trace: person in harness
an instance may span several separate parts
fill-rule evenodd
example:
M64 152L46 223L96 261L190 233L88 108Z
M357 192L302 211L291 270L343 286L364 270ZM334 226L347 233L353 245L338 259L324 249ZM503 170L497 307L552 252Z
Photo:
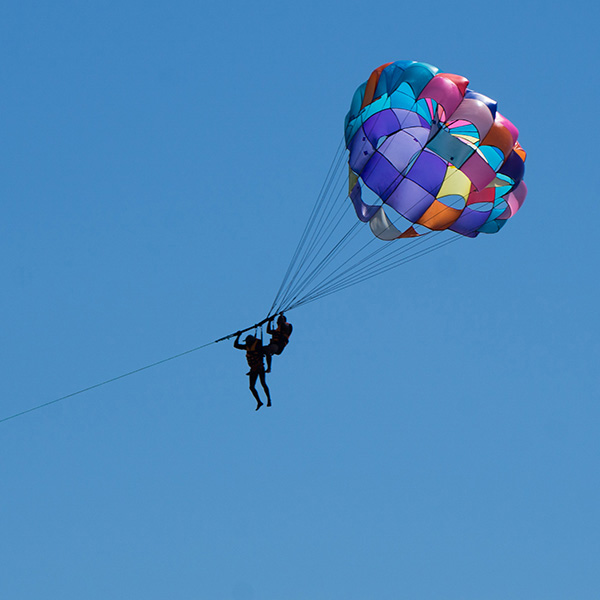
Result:
M259 410L263 405L255 386L258 377L267 397L267 406L270 407L271 403L270 393L266 383L264 361L263 361L265 350L261 341L252 335L248 335L245 339L243 344L240 343L241 332L237 332L236 338L234 342L234 348L246 351L246 358L251 371L248 372L249 378L249 386L250 390L257 402L256 410Z
M267 364L266 374L271 372L272 356L281 354L288 343L293 329L291 323L288 323L286 317L281 313L277 319L277 328L272 328L272 318L267 325L267 333L271 335L271 339L269 345L265 347L265 353Z

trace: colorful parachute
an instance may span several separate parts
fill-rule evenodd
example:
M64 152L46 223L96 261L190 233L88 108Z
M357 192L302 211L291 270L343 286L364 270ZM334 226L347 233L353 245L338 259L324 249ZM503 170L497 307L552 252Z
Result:
M528 189L523 181L525 153L517 141L518 129L497 111L496 101L468 88L468 80L458 75L438 72L437 68L425 63L410 61L399 61L381 66L356 90L345 124L345 140L349 155L349 195L360 220L369 223L374 235L384 240L419 236L434 231L449 230L470 237L498 231L523 203ZM363 193L373 199L366 202Z
M497 111L495 101L468 88L468 80L458 75L442 73L429 64L411 61L400 61L380 66L356 92L345 122L345 142L340 145L274 301L269 314L290 310L365 281L445 247L449 244L485 233L497 232L524 202L528 190L523 181L525 153L517 141L518 129ZM369 235L362 225L367 222L376 237ZM349 191L346 187L346 170L349 166Z

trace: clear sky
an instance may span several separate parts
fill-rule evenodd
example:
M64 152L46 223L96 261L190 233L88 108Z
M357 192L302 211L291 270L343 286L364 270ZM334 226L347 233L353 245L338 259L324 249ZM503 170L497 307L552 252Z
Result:
M556 600L597 596L600 553L598 271L595 107L598 96L598 4L576 0L567 4L523 2L485 3L311 2L73 1L39 2L20 0L0 8L1 296L0 419L189 349L261 320L270 306L342 135L343 120L355 88L380 64L402 59L424 61L468 77L473 88L499 101L499 109L518 126L527 157L528 198L521 212L498 234L462 241L394 271L288 314L295 333L269 378L274 407L256 412L247 385L245 355L223 342L0 425L0 597L10 599L398 600Z

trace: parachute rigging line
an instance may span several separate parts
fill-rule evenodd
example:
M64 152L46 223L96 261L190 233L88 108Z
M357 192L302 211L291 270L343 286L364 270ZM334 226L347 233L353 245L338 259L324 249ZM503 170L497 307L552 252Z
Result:
M218 339L166 358L100 382L79 390L49 401L40 404L0 419L0 423L8 421L47 407L73 397L125 378L190 354L222 341L235 337L239 333L243 333L250 330L260 328L262 334L262 326L273 317L269 316L267 318L249 327L227 335Z
M307 295L297 302L289 306L288 311L320 299L362 282L413 261L434 251L461 239L462 236L458 235L457 236L443 240L434 245L425 248L391 264L391 265L370 271L363 275L359 276L355 273L349 278L327 288L316 291L311 295Z
M305 227L288 267L269 312L274 314L274 309L285 289L292 287L308 257L312 252L328 219L321 216L325 213L328 217L334 206L335 195L332 191L333 181L337 184L343 171L344 157L345 151L343 138L342 138L330 166ZM321 225L315 229L317 222ZM338 214L343 206L338 209Z

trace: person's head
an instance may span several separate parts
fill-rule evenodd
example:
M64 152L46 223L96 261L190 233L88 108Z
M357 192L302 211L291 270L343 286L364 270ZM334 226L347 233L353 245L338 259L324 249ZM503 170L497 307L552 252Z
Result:
M251 344L255 342L256 338L252 335L248 335L245 339L245 343L247 344Z
M278 325L282 325L286 323L287 321L286 317L282 314L280 314L277 319L277 323Z

